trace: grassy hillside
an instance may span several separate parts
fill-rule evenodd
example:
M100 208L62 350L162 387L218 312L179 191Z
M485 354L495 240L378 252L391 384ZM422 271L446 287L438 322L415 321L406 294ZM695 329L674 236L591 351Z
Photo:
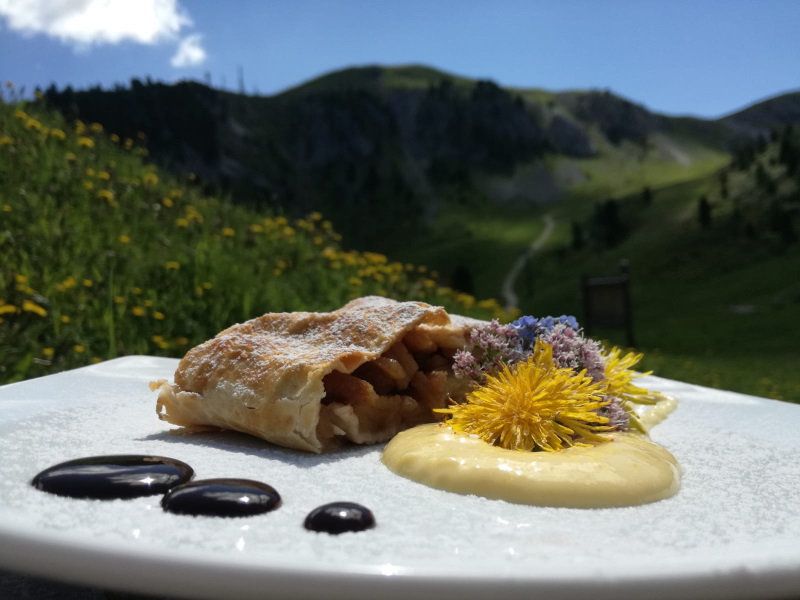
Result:
M229 200L206 196L191 173L178 178L148 164L145 136L120 139L96 123L67 122L60 116L28 104L0 101L0 253L3 257L0 281L0 384L128 354L178 355L231 324L271 311L330 310L357 296L375 294L445 305L453 311L485 318L509 318L494 300L482 300L444 288L426 266L395 262L380 254L344 250L339 234L322 214L315 212L294 220L273 212L248 210Z

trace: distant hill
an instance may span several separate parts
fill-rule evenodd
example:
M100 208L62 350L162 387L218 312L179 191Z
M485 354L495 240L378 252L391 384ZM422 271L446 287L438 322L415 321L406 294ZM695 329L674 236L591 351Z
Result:
M448 205L478 203L518 203L530 205L554 202L591 179L596 190L613 189L617 178L634 169L655 172L652 184L660 183L658 172L679 173L681 169L710 169L720 165L742 140L765 135L777 124L796 119L800 104L795 95L778 98L717 121L660 115L608 91L549 92L544 90L503 88L490 81L459 77L423 65L394 67L368 66L338 70L271 97L239 95L187 81L173 85L133 80L129 88L45 91L46 102L71 117L98 123L123 138L145 133L152 159L168 169L194 172L212 187L229 193L236 202L279 209L296 216L315 209L329 215L349 243L383 250L425 227Z

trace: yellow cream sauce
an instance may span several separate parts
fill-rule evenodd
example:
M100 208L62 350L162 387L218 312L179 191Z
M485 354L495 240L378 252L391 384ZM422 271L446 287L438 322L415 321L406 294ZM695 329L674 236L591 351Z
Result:
M678 491L680 484L680 467L673 455L644 435L632 432L617 432L609 435L613 441L585 447L572 447L559 452L521 452L492 446L472 436L454 433L448 427L430 423L401 432L386 447L382 456L383 463L396 474L432 487L462 494L471 494L528 505L582 508L597 508L639 505L670 497ZM668 397L640 413L640 420L649 428L661 421L674 409L677 401Z

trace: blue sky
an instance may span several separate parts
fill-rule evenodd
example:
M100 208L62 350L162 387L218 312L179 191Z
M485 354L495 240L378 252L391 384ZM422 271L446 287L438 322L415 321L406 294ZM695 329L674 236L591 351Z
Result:
M556 90L606 88L659 112L717 117L769 96L800 87L800 0L568 0L545 2L518 0L237 0L0 0L0 78L30 89L55 83L58 87L125 84L133 77L165 81L210 78L214 86L238 89L238 69L242 70L246 91L272 95L323 73L353 65L420 63L469 77L492 79L502 85Z

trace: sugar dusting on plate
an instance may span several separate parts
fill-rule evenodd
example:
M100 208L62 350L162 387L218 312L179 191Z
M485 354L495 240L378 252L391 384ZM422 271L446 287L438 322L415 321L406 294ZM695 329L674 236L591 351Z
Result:
M636 572L656 571L659 565L707 565L711 568L740 568L772 556L800 560L795 540L800 539L800 496L795 492L800 468L792 458L800 449L800 407L750 398L652 378L649 386L681 398L678 411L652 431L653 438L676 456L684 470L682 489L675 497L645 506L596 510L530 507L434 490L392 474L380 462L381 446L355 447L319 456L279 448L240 433L215 432L181 435L155 416L155 398L142 377L97 377L84 370L53 377L49 393L70 395L70 404L7 424L1 415L4 400L44 399L46 384L10 386L0 394L0 537L4 522L22 523L32 531L55 532L132 547L172 552L204 552L222 561L248 560L270 565L292 564L330 568L355 565L408 567L418 572L522 577L555 576L579 569L582 577L613 578ZM162 512L159 496L129 500L102 501L61 498L35 490L28 482L38 471L65 460L84 456L122 453L166 455L189 463L199 478L232 477L260 480L278 489L284 504L276 511L255 517L231 519L181 516ZM372 509L378 525L372 530L335 536L310 532L302 528L306 515L317 506L334 501L355 501Z

